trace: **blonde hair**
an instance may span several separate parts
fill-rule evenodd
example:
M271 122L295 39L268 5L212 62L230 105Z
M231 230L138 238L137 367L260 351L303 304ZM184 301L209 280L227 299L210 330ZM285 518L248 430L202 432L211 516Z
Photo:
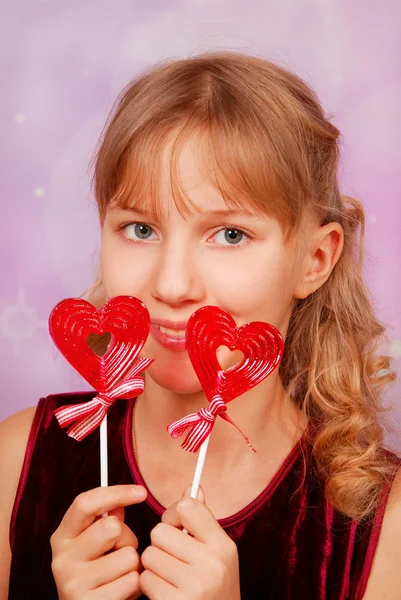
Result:
M306 210L314 211L322 225L336 220L344 228L344 249L328 281L310 296L295 302L286 338L285 351L279 372L284 385L294 402L303 410L314 425L313 454L318 472L323 476L328 500L342 513L357 520L370 516L378 505L381 492L393 469L383 450L380 397L385 386L394 379L389 357L375 355L385 329L375 317L362 277L364 214L359 201L339 194L338 172L340 132L325 115L314 91L295 74L268 60L232 52L216 52L160 64L141 75L125 87L111 112L94 159L93 185L102 223L110 201L124 207L150 202L158 209L158 189L162 155L168 141L173 141L170 159L170 190L180 211L191 211L190 203L177 177L177 157L182 146L190 137L197 136L205 174L222 195L229 206L254 206L276 217L282 225L286 240L297 232ZM95 285L91 294L93 302L101 305L101 285Z

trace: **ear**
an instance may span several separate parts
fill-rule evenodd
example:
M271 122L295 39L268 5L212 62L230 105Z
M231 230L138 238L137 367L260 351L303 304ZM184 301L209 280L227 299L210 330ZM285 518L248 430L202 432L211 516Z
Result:
M343 229L339 223L333 222L320 227L311 235L310 239L306 244L305 257L301 277L294 292L294 296L299 299L305 298L322 286L328 279L341 254L344 243L344 233Z

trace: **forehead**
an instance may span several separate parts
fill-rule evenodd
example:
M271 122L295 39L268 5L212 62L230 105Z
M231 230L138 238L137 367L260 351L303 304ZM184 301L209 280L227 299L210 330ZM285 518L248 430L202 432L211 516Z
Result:
M233 193L227 190L226 186L221 184L217 167L210 158L206 147L198 137L192 136L179 146L174 136L166 142L159 154L155 156L151 171L144 174L135 160L126 168L125 181L120 193L111 201L110 208L134 209L139 212L154 213L160 216L167 216L172 207L176 207L183 217L200 214L233 212L251 216L266 217L268 212L265 207L255 205L245 195L237 191Z

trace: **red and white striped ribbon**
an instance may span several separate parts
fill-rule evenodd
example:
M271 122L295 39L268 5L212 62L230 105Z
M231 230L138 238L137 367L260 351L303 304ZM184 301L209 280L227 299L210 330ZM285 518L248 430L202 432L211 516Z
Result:
M144 379L137 375L144 371L153 361L153 359L140 359L128 373L121 383L112 385L103 392L101 392L89 402L65 406L55 410L54 413L62 429L74 423L67 431L68 435L78 441L82 440L99 426L111 406L117 398L124 399L132 398L141 394L144 389Z
M202 444L207 438L212 430L217 416L221 417L232 424L239 431L253 451L256 452L245 435L227 414L227 406L220 395L215 395L210 402L208 407L200 409L199 413L193 413L179 420L168 425L167 431L174 439L178 438L189 429L187 436L181 446L185 450L192 452L197 452Z

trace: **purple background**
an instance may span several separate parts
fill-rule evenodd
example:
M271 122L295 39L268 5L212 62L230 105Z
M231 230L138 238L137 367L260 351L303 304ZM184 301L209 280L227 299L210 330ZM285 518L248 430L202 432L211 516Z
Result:
M88 163L109 110L120 89L143 68L168 57L182 57L205 50L224 48L258 54L287 66L312 85L343 134L341 178L343 191L364 201L367 215L366 279L372 293L379 318L388 325L388 340L383 349L394 357L397 369L401 358L400 180L401 88L400 72L401 38L399 34L401 3L396 0L275 0L244 1L200 0L168 2L77 0L15 0L3 4L0 24L2 92L0 96L1 227L0 352L1 397L0 419L35 402L44 394L88 388L57 353L47 331L47 318L53 306L63 298L79 295L91 285L99 247L98 223L89 188ZM397 428L401 420L400 381L386 395L386 401L392 404L392 420ZM401 449L401 434L395 444Z

